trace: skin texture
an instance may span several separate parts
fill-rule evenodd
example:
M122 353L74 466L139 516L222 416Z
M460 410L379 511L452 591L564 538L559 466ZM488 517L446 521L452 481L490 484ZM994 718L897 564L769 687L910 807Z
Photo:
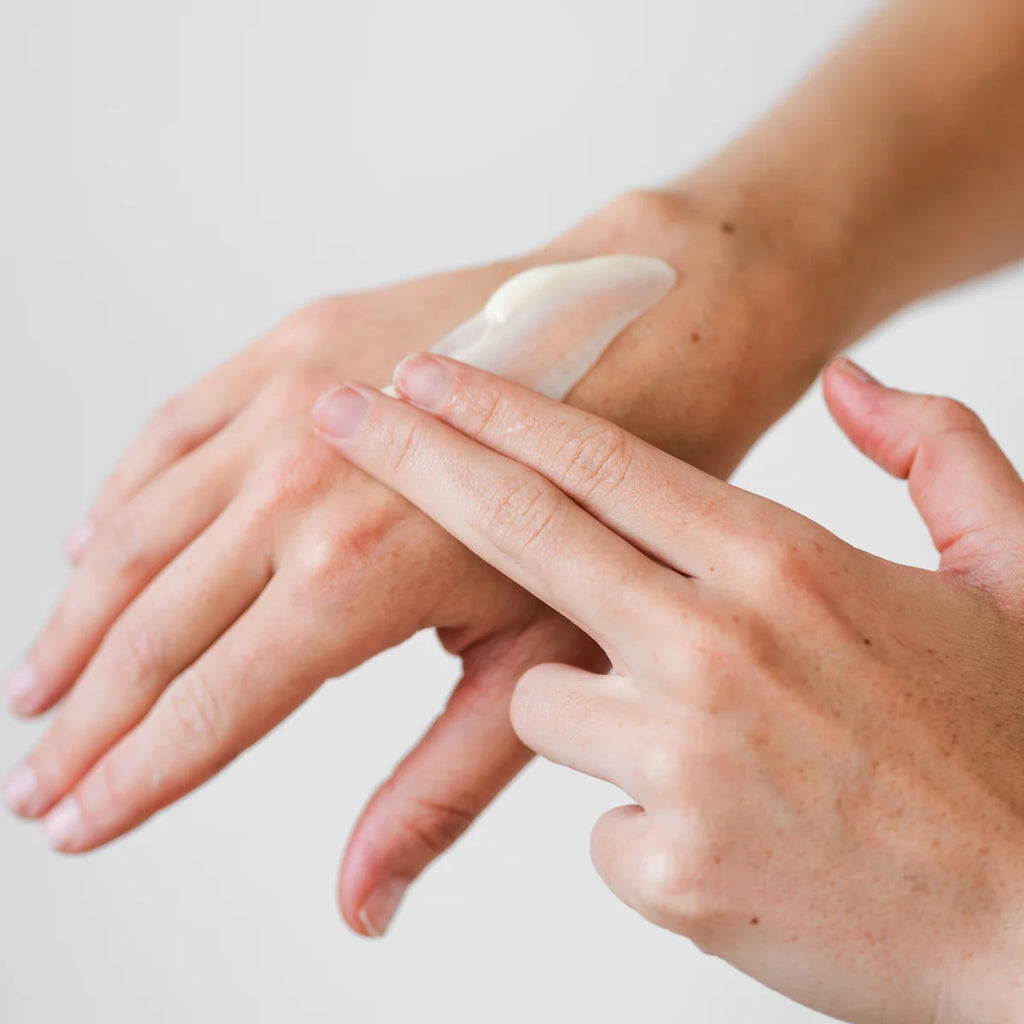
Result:
M1020 910L1024 904L1024 699L1017 670L1024 656L1024 484L974 414L954 401L886 389L845 360L831 366L824 381L830 409L851 440L886 470L904 479L942 558L936 573L897 565L851 547L792 511L721 482L601 420L439 355L403 362L394 379L400 402L361 384L337 388L320 399L314 414L320 433L352 462L409 498L480 556L577 624L605 651L614 672L600 675L563 664L540 665L523 674L512 699L512 723L526 744L550 759L615 784L636 802L601 817L592 833L592 859L612 891L641 914L809 1006L854 1022L987 1021L1022 1019Z
M617 252L665 258L680 275L669 296L620 336L568 399L714 475L727 476L755 439L805 391L828 358L887 315L928 293L1003 264L1024 249L1024 9L1017 0L903 0L880 14L763 121L706 164L662 189L626 194L538 251L501 263L314 303L160 409L121 462L66 549L77 568L56 610L4 688L13 710L30 716L56 708L49 732L3 787L10 808L44 824L56 848L78 853L112 840L204 781L275 725L321 684L420 629L435 626L446 646L463 658L464 675L447 709L368 805L351 841L339 882L339 903L350 925L366 935L383 931L405 886L466 827L529 756L507 723L513 683L530 665L551 659L599 669L604 655L584 634L473 556L394 494L351 466L341 466L310 430L308 410L321 390L349 376L383 385L402 356L424 348L477 310L500 282L531 265Z
M530 665L555 658L599 670L605 657L583 633L472 555L401 498L353 467L341 465L310 429L309 409L322 390L350 372L383 383L416 340L437 338L479 308L497 285L526 266L606 251L645 251L690 267L692 247L722 254L720 261L687 270L687 280L619 338L604 364L574 396L719 473L728 473L760 426L738 421L699 396L670 419L643 387L643 368L671 349L694 381L722 379L735 350L691 341L711 298L750 280L751 300L716 318L715 331L753 346L762 303L783 291L783 275L777 266L747 273L737 266L738 247L711 222L656 194L625 197L562 239L528 258L316 303L163 408L111 477L90 514L92 539L77 551L74 578L29 655L33 684L13 697L15 710L35 715L59 703L50 729L5 786L8 805L27 818L43 818L51 843L66 853L84 852L114 839L209 778L292 711L321 684L423 628L436 627L445 646L463 659L464 674L443 714L369 805L353 837L339 883L340 906L352 927L366 934L382 934L406 884L454 840L531 756L512 731L507 708L514 682ZM670 433L681 423L694 425L684 441Z

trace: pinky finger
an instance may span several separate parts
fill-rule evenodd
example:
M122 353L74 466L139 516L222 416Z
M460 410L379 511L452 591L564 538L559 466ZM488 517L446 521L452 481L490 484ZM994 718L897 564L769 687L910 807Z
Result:
M707 952L720 934L722 919L721 887L722 881L721 854L710 855L706 823L700 817L675 813L668 832L661 823L656 828L653 820L642 807L633 805L615 808L602 816L593 829L591 840L591 858L602 880L619 899L652 923L687 936Z
M638 876L637 866L642 860L641 853L649 837L651 825L645 810L637 805L625 805L613 809L601 815L592 830L590 848L592 862L602 880L617 897L633 909L644 915L648 901L643 882Z

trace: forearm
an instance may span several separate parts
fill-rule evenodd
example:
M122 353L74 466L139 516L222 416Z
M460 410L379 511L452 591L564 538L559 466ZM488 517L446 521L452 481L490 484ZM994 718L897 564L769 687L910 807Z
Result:
M775 110L717 158L669 187L676 194L695 192L724 208L755 209L760 219L778 214L777 237L794 236L803 258L826 265L835 301L846 311L852 330L861 333L911 301L995 268L1024 255L1024 6L1017 0L973 0L968 4L939 0L902 0L889 6L850 39Z
M647 329L627 333L576 391L572 401L599 410L677 454L717 472L728 472L753 440L796 400L828 358L909 302L1009 262L1024 251L1024 8L1017 0L981 0L968 4L923 0L904 0L883 10L810 76L791 96L723 152L659 191L626 196L566 235L546 255L564 259L596 249L644 252L665 257L680 270L680 285L647 319Z

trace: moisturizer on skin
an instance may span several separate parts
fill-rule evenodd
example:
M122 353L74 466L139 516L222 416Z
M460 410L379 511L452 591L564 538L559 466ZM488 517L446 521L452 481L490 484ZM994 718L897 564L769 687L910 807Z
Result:
M595 364L614 337L666 295L676 279L676 271L661 259L629 255L608 255L578 261L538 266L512 277L493 293L483 310L454 329L431 350L512 380L560 401Z

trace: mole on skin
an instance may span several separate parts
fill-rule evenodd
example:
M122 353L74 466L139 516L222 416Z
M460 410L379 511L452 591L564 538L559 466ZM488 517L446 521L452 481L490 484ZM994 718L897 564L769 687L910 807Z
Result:
M433 347L433 351L502 376L558 400L563 400L575 384L591 369L614 338L664 296L676 281L676 272L668 263L656 258L631 255L608 255L578 261L544 265L526 270L505 282L492 294L483 310L451 331Z

